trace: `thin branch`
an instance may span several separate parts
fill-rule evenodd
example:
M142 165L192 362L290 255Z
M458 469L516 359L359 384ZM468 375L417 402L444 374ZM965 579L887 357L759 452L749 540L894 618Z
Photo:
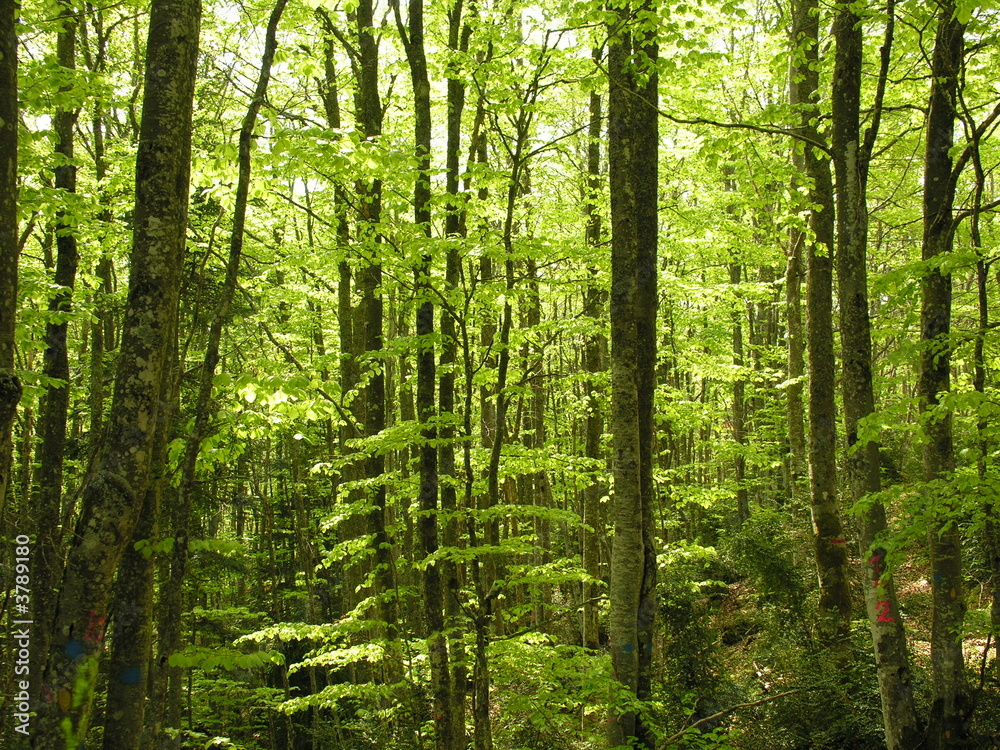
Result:
M1000 116L1000 102L998 102L992 111L972 132L968 143L963 151L956 160L951 175L951 180L953 184L957 182L960 175L972 155L973 151L983 139L987 132L994 124Z
M887 19L883 44L880 50L880 66L877 83L875 98L872 111L872 120L864 135L863 147L861 153L863 168L863 175L867 176L872 154L880 126L884 103L884 98L890 65L891 51L894 38L895 18L895 0L888 0L887 9Z
M272 189L271 192L309 215L312 219L329 228L336 229L336 225L330 222L316 213L310 208L300 203L290 196L283 193L276 189Z
M690 730L695 728L702 724L721 718L742 708L753 707L793 694L816 689L818 687L808 687L804 688L798 688L761 699L756 701L738 704L732 706L705 718L701 719L666 739L662 744L667 745L671 744L684 737Z
M301 372L305 372L305 368L298 360L287 346L278 341L274 336L270 329L264 321L260 321L259 325L273 345L277 347L284 355L287 361L292 364ZM334 407L344 421L353 429L358 432L362 432L361 428L351 415L344 410L336 399L335 399L322 388L316 387L316 391Z
M740 129L769 134L786 136L803 142L820 150L829 157L833 156L832 150L826 145L795 131L775 126L764 126L741 122L723 122L702 118L682 118L671 115L658 109L658 114L662 117L677 124L690 125L707 125L727 129Z
M742 122L724 122L703 118L683 118L672 115L656 107L657 114L672 123L684 125L707 125L727 129L741 129L768 134L786 136L806 143L820 150L829 157L833 158L833 153L829 146L793 130L775 126L759 125ZM652 103L645 100L639 92L629 91L631 95L638 98L651 107ZM610 77L610 74L602 63L595 66Z
M1000 199L996 199L992 201L981 205L977 208L971 208L958 212L953 222L953 229L957 229L958 226L964 219L990 211L1000 207Z

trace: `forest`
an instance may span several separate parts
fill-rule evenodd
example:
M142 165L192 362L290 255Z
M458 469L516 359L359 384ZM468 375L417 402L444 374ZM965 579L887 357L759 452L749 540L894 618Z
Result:
M1000 271L1000 142L1000 7L995 0L540 0L0 0L0 623L0 747L42 750L582 750L638 748L709 750L924 750L1000 748Z

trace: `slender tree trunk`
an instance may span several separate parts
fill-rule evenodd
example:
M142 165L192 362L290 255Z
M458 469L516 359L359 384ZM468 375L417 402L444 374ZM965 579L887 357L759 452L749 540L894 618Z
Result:
M731 316L732 326L733 364L739 370L733 385L733 438L737 445L737 454L734 459L734 470L736 485L738 519L741 525L750 519L749 499L746 483L746 461L744 453L746 438L746 413L745 394L743 330L742 321L745 305L739 291L742 273L741 264L733 262L729 264L730 281L736 294L738 303Z
M639 671L637 696L642 701L651 701L653 680L652 665L657 604L656 597L657 569L656 548L654 544L654 512L656 497L653 473L657 450L654 416L657 361L657 340L656 329L658 305L657 269L659 184L658 161L658 76L655 68L658 50L653 30L647 31L637 40L653 65L644 86L637 81L636 122L637 126L635 176L637 207L636 225L637 257L637 293L636 328L638 348L638 415L640 462L640 482L644 567L637 618L638 662ZM657 745L652 728L639 718L636 737L650 749Z
M837 48L833 89L833 148L837 190L837 262L843 359L842 387L848 451L845 460L849 490L853 503L881 490L879 440L859 437L859 422L876 412L872 375L872 350L867 283L867 249L868 217L866 186L872 148L877 134L892 37L894 8L891 1L876 100L876 114L863 138L860 125L861 76L863 59L862 19L847 6L840 9L833 25ZM866 562L864 595L874 646L887 749L904 750L919 745L920 733L916 715L906 638L893 579L881 576L886 567L885 550L876 543L887 531L886 512L881 502L873 502L862 518L860 544L861 559Z
M79 744L86 735L113 578L124 548L132 537L145 494L153 458L161 383L177 304L186 234L192 107L201 8L197 0L154 0L151 8L142 127L137 158L137 183L130 285L118 373L108 432L94 471L83 487L83 505L59 594L33 747L43 750L59 750Z
M19 247L17 212L18 187L17 182L18 112L17 59L16 23L19 5L15 0L0 0L0 516L6 508L7 491L12 463L12 428L22 390L20 381L14 370L15 328L18 294L18 269Z
M990 326L988 286L988 275L992 262L984 257L979 215L986 181L986 177L982 164L978 134L971 145L976 178L973 207L974 212L970 220L970 238L978 256L976 277L979 317L979 325L974 344L974 367L973 384L976 391L985 396L986 384L985 338ZM991 578L991 629L996 657L993 667L1000 678L1000 520L996 502L985 502L983 509L985 546ZM979 453L977 461L977 472L981 482L987 482L989 445L987 433L989 426L988 412L984 410L977 419L977 435L979 443Z
M796 149L804 149L805 170L810 182L810 203L818 207L810 212L810 225L816 242L808 247L807 286L807 335L809 355L809 472L815 555L820 589L817 634L824 647L843 658L849 658L849 636L851 613L847 546L839 510L836 470L836 413L834 389L835 375L832 315L832 257L834 245L834 198L829 158L816 152L823 139L817 127L819 12L815 0L797 0L794 6L792 38L793 52L791 102L799 113L798 135L810 142L796 144Z
M514 144L511 150L511 171L506 192L506 202L502 233L504 260L505 298L497 345L498 353L495 418L495 434L491 443L487 482L487 508L496 508L501 502L500 466L503 447L508 438L508 415L511 403L511 394L509 390L510 345L513 322L513 299L516 285L514 252L515 212L518 197L523 194L528 180L525 155L533 114L533 108L538 96L538 73L536 69L535 77L527 87L524 100L516 115ZM494 552L487 557L485 587L488 592L492 592L495 581L504 577L505 559ZM500 542L500 520L495 516L486 523L486 544L496 547ZM498 635L504 635L504 621L498 614L492 621ZM516 439L521 414L519 408L515 419L512 439ZM487 607L492 607L494 592Z
M94 297L94 309L95 319L90 328L91 343L90 368L90 392L89 396L90 412L89 440L91 451L97 451L104 419L105 383L105 353L114 349L113 316L110 303L110 296L113 292L113 262L110 251L104 250L97 264L95 274L99 281ZM104 105L99 95L94 101L91 122L94 165L97 190L102 202L108 199L106 182L107 166L104 132ZM93 56L88 50L88 26L86 12L82 16L83 21L80 26L84 58L91 73L101 74L105 73L108 36L103 27L102 10L93 10L93 19L97 50ZM110 225L113 213L106 207L98 214L98 221L102 223L102 236Z
M415 274L417 301L416 333L418 338L417 391L417 416L421 425L419 502L422 514L418 522L422 552L427 558L438 551L438 474L435 417L435 350L430 338L434 335L434 308L431 285L432 257L429 251L424 253ZM428 241L431 237L431 194L430 175L432 130L430 88L424 44L424 0L410 0L408 7L408 24L404 27L397 2L394 6L398 29L403 42L410 70L414 99L415 154L418 168L414 188L415 221ZM450 750L454 746L450 671L444 617L444 594L442 584L442 567L437 560L425 565L422 582L423 602L432 687L436 750Z
M375 576L378 591L382 594L379 606L388 646L388 655L385 663L386 679L390 684L397 684L402 676L402 660L397 641L399 619L392 546L386 527L387 488L385 482L385 457L379 449L372 449L365 463L365 474L372 484L369 490L371 504L367 519L368 531L373 537ZM360 270L358 283L361 293L361 331L357 331L365 354L377 354L383 349L383 318L381 238L376 227L381 219L382 187L380 179L366 183L359 183L356 187L361 203L361 223L366 234L363 239L370 250L372 259ZM379 50L372 0L360 0L356 12L358 61L357 120L364 137L374 141L381 136L383 115L378 86ZM385 375L380 367L370 374L364 396L366 437L375 437L386 428Z
M61 381L61 385L48 387L40 401L37 426L39 442L36 452L37 464L32 501L35 517L37 561L34 572L34 619L38 627L34 652L38 662L32 671L33 683L32 695L37 701L54 608L56 583L61 575L61 536L58 520L61 516L63 472L70 390L70 374L67 337L67 321L46 324L43 375ZM71 309L78 258L76 236L63 208L59 208L55 223L56 264L54 281L58 288L48 303L50 312L68 313ZM74 154L74 129L77 118L75 108L58 108L53 119L57 142L55 150L59 162L55 168L55 187L70 196L76 189L76 167L72 162ZM60 29L57 35L57 62L70 76L76 72L76 22L73 10L69 5L60 4ZM59 89L62 94L74 89L72 81Z
M544 418L546 391L544 381L544 351L543 346L526 342L525 369L532 390L529 421L531 432L527 447L535 449L540 456L544 451L546 439L546 430ZM542 321L537 264L534 258L528 257L526 263L528 293L525 318L526 328L530 329L539 327ZM537 568L551 563L551 530L548 518L541 514L536 514L534 521L536 539L533 554L533 563ZM552 492L547 472L541 470L525 478L532 488L530 503L538 507L547 508L552 507ZM532 587L533 608L532 615L537 628L541 628L552 603L552 584L542 584Z
M804 478L807 472L805 418L802 395L805 372L805 343L802 321L803 250L806 234L801 228L795 227L790 229L785 278L785 307L787 330L787 420L789 447L788 460L789 499L795 502L801 497ZM801 143L793 140L792 149L793 173L791 183L793 193L797 191L802 177L806 172L805 149ZM798 65L792 62L789 72L789 101L794 106L801 104L802 93ZM793 49L798 42L793 35L792 43Z
M338 451L342 458L354 457L342 467L338 485L353 483L362 478L362 468L355 448L348 442L361 436L356 424L365 422L364 400L357 397L356 391L359 380L358 360L362 353L358 321L358 310L351 299L354 276L352 266L347 257L351 237L347 216L347 198L342 185L336 185L334 189L336 232L339 251L344 254L338 265L338 302L337 315L340 351L339 379L343 402L355 417L355 422L342 422L338 437ZM338 132L341 127L341 118L334 51L331 38L334 28L331 18L320 9L318 13L328 35L324 43L325 86L322 91L325 112L330 128ZM361 562L345 565L343 573L343 611L351 611L358 603L357 592L363 584L363 566ZM349 514L337 531L339 538L343 540L359 538L364 532L363 521L357 514ZM343 494L341 501L351 506L360 499L360 491L354 487ZM358 673L359 665L353 664L350 668L352 682L363 682Z
M457 310L452 307L443 311L440 325L442 337L438 394L441 419L439 461L441 509L448 515L444 530L444 545L451 549L457 549L461 543L461 519L469 507L459 509L457 490L459 479L456 468L454 439L457 420L455 409L455 367L458 345ZM452 679L450 688L453 746L458 750L466 750L466 700L468 679L459 596L464 570L460 563L446 559L443 566L445 585L445 612L449 635L448 645ZM448 68L447 97L446 190L449 201L445 222L445 236L455 241L466 236L464 199L459 182L462 114L465 106L466 87L458 69ZM463 0L456 0L449 12L449 50L464 54L468 51L471 27L463 21ZM460 280L461 260L458 248L450 244L447 251L445 282L447 291L454 306Z
M583 589L583 645L593 650L599 647L598 599L600 592L600 537L603 531L600 509L600 499L604 490L600 482L594 481L584 491L584 524L582 552L583 566L588 578ZM586 238L587 246L595 250L601 242L602 222L597 203L602 187L600 171L600 144L602 133L602 105L600 93L592 92L589 101L589 137L587 155L587 180L584 212L587 218ZM604 429L601 400L593 379L603 368L601 353L606 346L599 330L595 330L587 339L583 355L583 369L589 375L584 385L588 408L585 429L585 455L596 464L602 460L601 439ZM584 314L589 318L593 327L598 328L607 295L597 282L597 267L592 265L588 270L589 281L584 293ZM603 53L596 47L592 55L599 63Z
M790 231L785 280L785 314L787 329L787 386L785 390L787 402L788 456L788 497L793 500L800 496L803 479L806 473L805 448L805 421L802 397L805 368L801 305L802 265L802 250L805 235L800 229L794 228ZM793 162L796 172L804 172L804 161L796 143L793 147Z
M618 683L641 700L649 699L656 575L655 553L652 547L652 470L653 448L652 398L655 385L656 256L657 238L657 78L653 71L638 71L640 51L655 64L657 51L654 33L628 31L628 8L619 11L615 43L609 44L609 150L612 239L611 334L612 351L612 421L615 487L612 514L615 529L611 561L611 606L610 629L614 675ZM653 736L638 713L613 707L607 737L609 748L624 744L631 738L648 747L655 745Z
M90 445L92 450L97 450L104 422L105 380L105 354L113 346L113 340L107 335L112 319L109 301L113 291L112 282L112 258L106 254L98 263L95 273L100 283L95 293L95 312L96 320L91 327L90 388L89 400L91 412L90 419Z
M183 607L183 587L187 569L190 515L195 484L197 461L202 442L208 436L211 414L210 403L213 383L219 359L222 334L229 317L229 308L235 295L242 252L251 173L251 149L253 133L259 111L264 102L276 45L276 30L288 0L277 0L268 21L262 63L253 97L243 120L238 140L238 176L228 259L220 297L210 325L194 412L195 421L192 433L187 437L182 462L182 473L173 526L174 543L171 557L170 576L162 593L163 613L159 631L156 686L153 704L161 711L166 709L169 720L172 706L178 706L181 668L168 665L169 657L180 648ZM152 724L154 735L159 737L162 712Z
M967 732L968 690L965 677L962 644L965 603L961 556L961 535L956 506L960 501L945 483L954 466L951 414L940 398L950 390L950 328L952 285L950 273L943 273L939 264L928 264L922 280L920 396L927 439L923 449L924 480L932 484L928 490L934 499L935 520L929 532L933 605L931 651L934 691L926 745L933 750L964 740ZM951 154L960 70L963 57L964 27L955 16L955 3L946 0L940 7L931 66L932 81L927 122L923 209L924 222L922 256L928 262L951 252L954 238L953 209L956 181Z

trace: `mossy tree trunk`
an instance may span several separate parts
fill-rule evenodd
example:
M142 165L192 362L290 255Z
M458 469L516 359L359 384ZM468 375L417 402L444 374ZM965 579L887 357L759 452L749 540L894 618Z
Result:
M793 7L792 38L791 104L796 108L798 117L796 150L802 149L805 174L809 178L810 225L815 240L806 247L807 264L806 335L809 358L809 474L815 557L820 589L817 634L822 646L844 658L848 656L851 612L847 544L840 515L836 470L836 449L835 363L833 344L832 298L834 234L834 196L829 157L818 126L819 42L819 12L816 0L797 0Z
M6 496L12 464L12 427L22 390L20 382L14 370L15 328L18 294L18 259L20 254L17 215L17 168L18 126L17 47L16 22L19 5L15 0L0 0L0 509L6 508Z
M948 1L940 5L931 64L932 81L927 121L924 175L922 258L927 262L922 281L920 396L926 440L923 449L923 473L934 501L935 519L928 533L931 558L931 579L933 604L931 650L934 689L926 745L933 750L952 746L966 737L969 704L962 645L965 604L961 554L961 535L956 505L960 500L946 485L947 476L955 468L951 413L941 398L950 391L951 345L950 336L952 283L951 274L943 271L940 264L952 250L954 237L953 208L957 178L951 153L956 116L956 104L964 47L964 27L955 16L955 3Z
M584 312L595 329L588 337L583 354L583 368L588 376L585 382L585 395L588 407L585 425L585 455L596 464L603 460L601 442L604 426L599 390L594 381L597 374L603 370L602 353L606 348L606 340L598 328L607 294L598 282L596 265L588 268L589 280L584 292ZM593 650L599 647L600 539L603 530L600 508L600 499L605 488L596 479L583 490L583 517L582 562L589 581L583 586L583 645ZM602 233L602 218L597 206L602 186L600 170L600 145L602 133L602 101L599 93L592 92L589 99L589 115L586 192L584 210L587 217L586 240L588 247L594 250L600 245ZM592 54L596 62L600 62L603 52L597 47Z
M33 607L38 630L34 646L38 663L32 673L34 680L32 695L37 701L55 600L55 583L61 575L61 530L58 521L62 514L63 473L70 391L70 373L67 336L68 324L64 316L46 324L43 374L62 383L49 386L40 400L37 425L38 442L32 502L38 559L35 568ZM67 314L72 310L72 297L78 261L77 240L73 226L76 220L61 208L56 213L55 228L56 262L53 280L57 288L48 302L50 312ZM68 195L76 192L76 168L74 164L74 129L78 118L73 106L58 107L53 120L56 144L55 188ZM77 25L73 8L62 2L58 7L60 28L57 34L57 64L68 76L75 74ZM74 86L72 80L60 87L60 93L70 93Z
M635 8L620 9L608 52L609 92L609 156L612 239L611 323L612 419L615 488L611 516L614 525L610 590L611 604L610 631L614 677L623 689L642 700L649 699L655 596L656 563L652 542L653 395L656 351L657 153L658 131L656 59L655 29L629 29ZM613 707L608 726L607 742L610 748L634 741L653 748L654 738L639 713Z
M152 467L161 388L176 311L186 237L192 110L201 10L198 0L154 0L151 8L142 121L136 166L137 178L129 297L126 305L121 352L107 434L93 472L82 490L82 510L68 557L56 608L33 746L40 750L59 750L79 744L86 736L111 590L116 569L136 525Z
M166 373L162 380L161 404L153 440L153 465L138 524L119 564L112 596L110 625L112 634L103 740L104 750L137 750L141 747L153 747L153 731L146 732L146 707L152 654L154 593L156 573L155 560L148 546L159 541L160 510L163 494L169 486L167 474L167 445L173 430L179 386L177 363L176 338L172 335ZM135 548L140 541L146 548Z
M881 490L879 441L858 436L861 421L875 413L867 272L868 211L866 193L869 164L879 126L894 26L894 4L890 2L876 95L875 114L863 136L860 121L863 50L862 19L847 5L839 10L834 22L836 54L832 99L833 111L832 135L837 197L837 245L836 252L843 360L842 385L847 452L845 459L848 489L853 503ZM886 568L885 552L877 543L887 531L885 508L880 502L872 502L862 519L859 548L866 569L864 595L874 646L887 748L897 750L914 747L919 743L919 728L916 715L906 638L893 580L882 575Z

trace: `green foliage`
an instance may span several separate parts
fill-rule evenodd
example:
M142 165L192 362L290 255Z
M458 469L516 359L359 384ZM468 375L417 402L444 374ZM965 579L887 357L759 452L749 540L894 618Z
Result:
M788 532L786 516L776 511L763 510L756 512L738 532L730 536L724 547L724 558L727 564L742 575L751 579L762 598L761 603L767 608L771 607L767 602L781 602L781 611L790 612L800 625L806 621L803 607L806 590L805 581L812 577L811 562L803 562L797 565L793 557L795 547Z
M809 234L810 185L796 173L788 132L800 114L787 104L788 62L804 52L787 41L788 7L730 0L632 5L627 30L656 30L660 80L659 291L654 476L659 580L653 700L642 706L613 684L609 655L580 648L584 592L591 590L605 627L613 469L607 300L611 277L606 132L601 131L598 188L586 171L590 95L600 96L606 122L606 42L625 2L465 3L466 47L449 49L448 18L457 3L425 3L433 130L430 237L410 220L417 165L412 146L414 118L404 45L376 9L383 133L366 138L358 119L356 1L311 0L287 9L270 89L253 135L253 169L238 292L228 312L191 499L184 649L169 658L191 681L183 743L190 747L428 748L433 741L432 684L423 609L425 573L458 571L444 584L451 652L472 672L476 628L487 634L496 750L603 747L608 704L636 707L673 747L767 749L877 747L877 695L858 613L852 672L840 676L812 650L815 569L802 488L792 487L787 424L790 391L807 378L789 378L785 271L790 230ZM907 593L902 604L911 634L926 635L927 530L945 522L962 529L970 598L968 635L985 639L991 568L986 532L1000 499L994 267L997 221L986 212L974 242L969 218L958 224L953 252L920 258L920 170L934 6L901 4L870 184L869 273L877 412L862 421L856 446L880 442L885 490L856 504L855 519L878 501L889 513L888 572ZM89 428L98 383L105 411L112 392L127 284L147 9L134 2L80 8L76 73L55 64L55 5L27 0L20 11L19 158L21 252L16 367L24 385L4 524L36 519L32 499L40 401L50 389L68 385L71 395L61 528L73 529L83 502L77 495L101 441ZM205 6L193 131L191 201L159 537L133 543L166 577L175 537L173 516L209 329L222 293L235 197L239 131L259 55L266 4ZM955 8L969 41L954 155L996 103L997 3L963 0ZM929 345L918 344L922 282L931 269L953 275L953 333ZM71 312L50 312L56 216L72 227L82 253ZM427 446L456 451L456 469L436 485L456 490L454 509L421 510L419 452ZM455 405L420 422L415 410L416 356L433 346L437 397L445 375L456 379ZM77 108L77 194L54 189L56 107ZM947 477L924 483L920 454L929 419L954 422L956 467ZM952 388L932 414L923 413L914 387L924 351L953 356ZM460 123L459 197L444 193L448 78L467 87ZM866 58L862 106L869 125L885 9L858 3ZM381 350L365 352L357 337L371 324L361 298L365 273L377 263L384 332ZM67 384L42 375L47 325L68 324L72 370ZM367 398L376 375L385 376L387 427L372 435ZM833 50L824 47L818 65L822 86L817 124L829 124ZM375 561L373 518L385 525L393 586L383 587ZM684 730L708 715L797 687L806 690ZM415 306L426 298L434 305L434 333L414 336ZM590 530L599 538L597 578L584 571L581 541ZM987 679L977 720L991 733L997 692ZM973 206L973 163L958 179L958 210ZM996 171L996 138L984 137L977 155L987 177ZM978 262L987 263L987 327L979 325ZM598 456L585 455L587 418L602 417ZM736 384L744 390L744 440L734 437ZM421 523L437 520L437 551L422 551ZM754 514L736 529L737 491L746 490ZM601 516L584 520L583 493L597 488ZM382 185L378 223L363 192L376 180ZM463 210L463 232L445 237L445 215ZM922 701L929 691L922 652L914 650ZM600 351L598 372L587 372L582 354L591 344ZM331 128L326 105L335 88L341 124ZM510 404L505 425L490 423L501 395ZM91 368L97 328L104 334L105 359ZM589 218L604 222L596 245L584 240ZM977 341L982 346L985 387L976 391ZM95 270L104 259L113 264L109 292ZM503 394L497 393L500 356L510 357ZM596 318L584 309L584 292L598 290ZM493 440L503 436L496 476L490 477ZM648 75L650 55L639 50L630 64ZM512 317L506 349L499 331L507 305ZM96 120L104 140L99 179ZM824 31L836 8L820 9ZM491 478L501 497L490 507Z
M282 653L267 652L265 651L246 654L238 651L220 649L219 647L211 648L203 648L188 646L183 651L170 655L169 662L171 666L182 667L196 667L208 672L220 668L228 671L249 669L262 667L266 664L284 664Z

